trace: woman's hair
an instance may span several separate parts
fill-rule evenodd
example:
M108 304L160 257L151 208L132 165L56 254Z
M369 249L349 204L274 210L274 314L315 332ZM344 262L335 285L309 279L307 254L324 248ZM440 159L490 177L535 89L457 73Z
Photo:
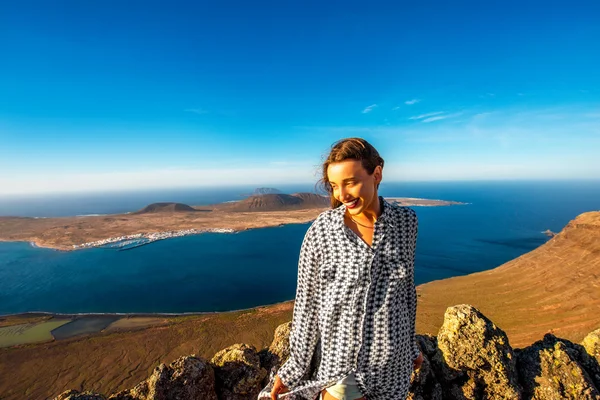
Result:
M327 171L328 167L331 163L340 162L346 160L354 160L361 161L363 167L371 176L377 166L384 167L384 160L373 146L365 140L361 138L347 138L338 141L332 145L331 151L322 165L322 178L316 183L320 188L329 194L332 208L338 208L342 203L333 196L333 190L329 182Z

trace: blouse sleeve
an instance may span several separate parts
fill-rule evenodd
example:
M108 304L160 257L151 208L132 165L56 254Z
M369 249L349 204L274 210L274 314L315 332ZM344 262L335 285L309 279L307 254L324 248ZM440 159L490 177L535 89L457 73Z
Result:
M309 367L319 336L317 307L318 289L318 260L315 254L313 243L313 223L307 232L302 243L299 260L297 286L290 336L290 357L277 372L285 387L292 388L297 385Z
M411 240L409 242L411 246L410 251L412 254L412 263L411 268L409 268L409 297L408 301L409 307L409 313L411 326L411 330L413 337L413 360L419 356L420 350L416 342L416 336L415 338L416 331L415 326L416 322L417 300L417 296L414 278L414 272L416 247L418 228L418 220L415 212L411 209L409 228L409 236Z

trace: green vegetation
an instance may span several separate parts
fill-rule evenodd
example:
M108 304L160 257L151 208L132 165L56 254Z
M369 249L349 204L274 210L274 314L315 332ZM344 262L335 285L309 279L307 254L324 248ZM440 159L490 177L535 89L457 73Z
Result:
M51 333L51 331L71 321L70 319L53 319L49 321L38 323L29 323L4 327L0 327L0 347L7 347L22 344L49 341L54 339Z

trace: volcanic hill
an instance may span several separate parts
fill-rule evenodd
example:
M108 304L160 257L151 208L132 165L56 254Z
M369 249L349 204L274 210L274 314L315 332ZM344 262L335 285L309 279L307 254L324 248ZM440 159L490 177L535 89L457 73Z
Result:
M149 205L138 211L131 213L134 214L163 213L176 212L194 212L198 210L188 205L180 203L170 202L160 202L158 203L153 203Z
M256 188L251 194L244 195L247 196L251 196L269 194L280 194L284 193L275 188L261 187L260 188Z
M321 208L329 206L329 201L328 197L312 193L295 193L290 195L286 194L267 194L252 196L240 201L228 203L217 204L213 208L217 210L240 212L265 211L276 211L315 208Z

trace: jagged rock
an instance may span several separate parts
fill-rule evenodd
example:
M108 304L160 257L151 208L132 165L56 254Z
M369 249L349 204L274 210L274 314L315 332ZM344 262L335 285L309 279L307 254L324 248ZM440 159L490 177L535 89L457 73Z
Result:
M590 333L580 345L550 335L522 350L512 350L504 333L476 309L467 304L447 308L444 323L437 336L417 335L416 339L424 358L421 368L412 374L408 400L494 400L498 399L549 400L569 399L586 400L600 400L600 329ZM254 347L238 343L217 353L209 363L193 356L180 358L168 366L161 363L147 380L130 389L111 396L108 400L186 400L190 399L215 400L254 400L268 379L267 370L272 376L289 357L289 340L291 321L279 326L275 332L274 339L269 348L257 353ZM59 395L53 400L107 400L100 394L70 390ZM311 363L302 379L314 379L320 360L320 345L317 345ZM519 380L524 392L520 393Z
M585 349L589 355L595 358L598 363L600 363L600 328L588 334L583 340L582 344Z
M284 363L286 362L290 355L289 346L289 339L291 328L291 321L280 325L275 329L274 338L269 348L259 351L260 365L268 371L276 370Z
M588 368L597 368L597 362L588 355L583 347L558 338L548 333L543 340L537 342L519 352L517 357L520 379L523 386L523 392L525 399L540 400L559 399L600 400L600 393L595 386L593 381L584 367L587 363Z
M478 384L476 380L474 372L469 371L466 375L466 379L462 381L453 382L448 389L445 396L451 399L461 400L468 399L487 399L482 393L482 385ZM503 397L498 397L499 398L505 398ZM496 397L492 397L495 399Z
M412 373L409 394L406 400L442 400L442 388L440 384L436 379L434 371L433 371L427 354L435 353L435 347L431 348L431 344L436 340L432 337L417 335L417 342L423 355L423 362L420 368Z
M264 387L276 374L278 369L286 362L290 355L289 344L289 338L291 330L291 321L280 325L275 329L274 338L269 348L264 349L259 352L260 363L261 367L266 369L267 373L261 385Z
M214 366L217 385L217 392L219 400L245 400L256 399L267 372L260 364L260 359L254 347L243 344L235 344L227 348L216 353L211 362Z
M437 350L437 339L435 336L427 335L415 335L416 341L422 353L429 358L433 357Z
M433 357L433 362L438 364L438 368L442 374L441 379L446 382L459 387L463 397L452 397L460 399L478 399L482 397L488 399L502 399L511 400L520 399L520 391L515 356L505 333L497 327L479 311L470 305L459 305L446 309L444 322L437 336L438 354ZM451 389L452 393L457 390Z
M147 380L142 382L131 389L120 392L110 397L109 400L190 400L194 399L213 400L217 400L215 389L215 377L214 372L210 364L203 360L194 356L188 356L179 358L168 366L161 364L155 368L152 375Z
M84 392L80 392L76 390L68 390L55 397L54 400L106 400L106 397L100 394L93 393L88 391Z
M292 324L291 321L281 325L276 328L274 335L274 339L269 348L269 352L277 356L281 364L285 363L289 357L290 353L289 346L289 338Z
M586 335L582 342L582 346L585 351L582 362L584 367L590 375L595 384L596 388L600 391L600 328Z

